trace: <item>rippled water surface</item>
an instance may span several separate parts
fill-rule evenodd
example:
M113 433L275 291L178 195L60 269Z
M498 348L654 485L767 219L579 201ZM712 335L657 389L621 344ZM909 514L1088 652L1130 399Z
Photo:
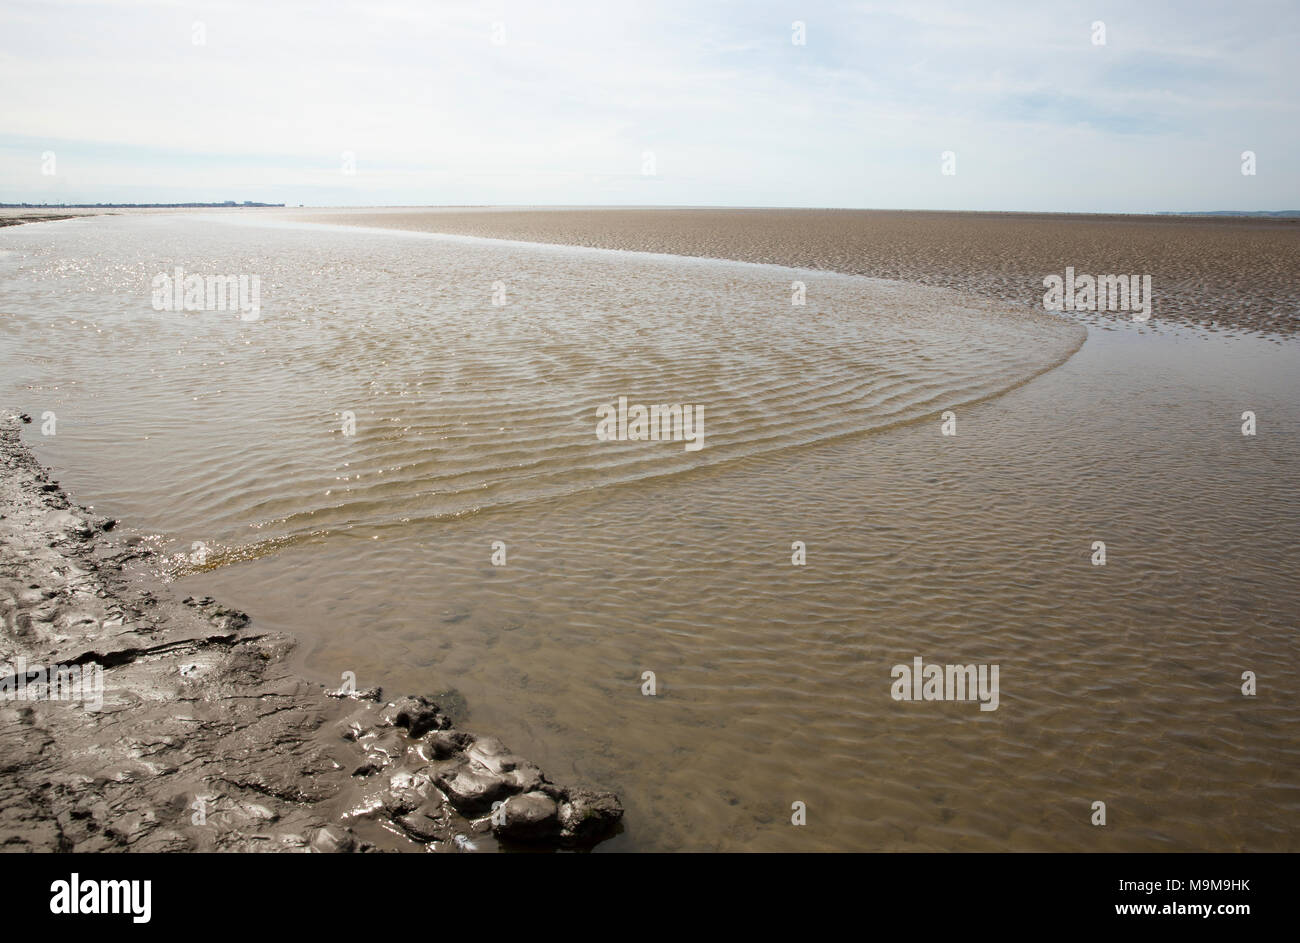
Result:
M1297 453L1300 419L1295 343L1092 327L1077 324L937 289L780 267L365 230L155 216L74 220L0 231L0 397L37 418L27 437L79 498L162 540L184 591L209 592L302 639L302 668L325 680L346 671L395 691L460 691L468 698L471 727L495 733L560 779L584 779L619 790L628 808L625 832L605 847L657 849L1291 849L1297 799ZM889 697L890 667L919 655L929 662L1001 664L1001 707L992 713L968 703L897 703ZM702 404L706 444L597 441L595 408L623 395L632 402ZM177 266L197 274L260 275L261 314L154 311L150 279ZM1241 697L1240 673L1258 671L1260 696ZM1105 830L1087 823L1095 799L1111 810ZM1258 413L1260 435L1240 435L1242 410ZM808 826L788 824L793 801L808 803ZM956 411L958 436L940 436L942 411ZM1091 566L1092 541L1107 541L1108 565ZM658 696L641 696L642 672L656 672ZM792 542L807 544L807 566L791 566ZM57 415L57 435L38 434L43 412ZM807 284L807 305L792 306L793 281ZM492 566L493 542L505 542L507 565Z

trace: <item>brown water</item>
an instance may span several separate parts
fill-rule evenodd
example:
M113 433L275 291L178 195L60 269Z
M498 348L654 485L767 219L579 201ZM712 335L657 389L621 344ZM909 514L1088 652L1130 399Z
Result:
M1300 753L1296 638L1300 397L1295 342L1093 326L1082 349L1080 325L934 289L765 266L398 234L157 218L74 220L0 232L0 329L5 403L58 416L57 436L27 436L79 497L184 551L202 540L207 561L175 560L182 590L210 593L303 640L303 667L328 680L347 670L393 691L459 690L469 701L471 727L493 732L561 779L586 779L619 790L629 815L611 849L1022 850L1293 849ZM153 311L148 280L176 264L201 273L262 273L262 316ZM618 399L705 405L707 446L595 441L595 406ZM919 656L928 662L999 664L1001 704L892 701L890 668ZM1259 696L1240 695L1241 671L1259 673ZM958 436L941 436L939 412L956 411ZM1092 801L1107 802L1109 825L1089 825ZM808 283L808 305L790 306L792 280ZM1242 410L1259 415L1259 435L1240 435ZM808 826L789 824L793 801L808 804ZM1107 566L1091 566L1092 541L1107 542ZM794 540L807 543L807 566L790 565ZM641 695L642 672L656 672L658 696ZM508 565L491 566L492 542L507 544ZM356 412L356 436L340 433L341 411ZM493 282L506 283L507 305L491 305Z

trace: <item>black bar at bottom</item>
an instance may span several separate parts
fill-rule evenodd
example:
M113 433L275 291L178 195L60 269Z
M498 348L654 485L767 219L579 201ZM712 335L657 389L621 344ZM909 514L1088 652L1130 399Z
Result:
M6 899L22 908L22 924L89 932L108 927L124 933L272 929L334 932L355 928L386 934L409 920L413 928L437 926L439 914L476 912L489 922L536 908L561 921L564 910L584 922L596 913L654 923L675 912L703 908L715 917L762 920L785 912L819 919L839 911L882 928L901 918L919 929L956 920L997 928L1095 927L1228 933L1284 920L1293 859L1286 855L964 855L715 855L563 855L545 865L537 856L415 855L53 855L0 857Z

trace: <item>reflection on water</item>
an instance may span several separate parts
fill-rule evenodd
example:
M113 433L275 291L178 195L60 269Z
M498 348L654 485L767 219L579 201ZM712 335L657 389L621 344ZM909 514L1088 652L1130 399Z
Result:
M562 779L588 779L619 790L628 806L627 830L611 847L717 849L1287 849L1296 810L1295 656L1298 404L1294 345L1101 330L1070 360L1083 332L1068 322L1000 311L939 291L789 269L378 233L227 225L192 219L79 220L0 233L0 315L6 403L59 415L57 437L28 436L80 498L172 541L186 592L209 592L302 639L306 670L411 691L461 690L477 727L494 732ZM263 311L257 323L219 312L161 315L149 307L148 280L173 265L221 274L260 273ZM889 698L890 666L912 660L1001 665L1001 707L985 714L969 703L896 703ZM706 405L707 447L595 441L595 406L617 400ZM1262 696L1242 698L1238 677L1257 669ZM940 436L938 412L955 408L960 434ZM1259 437L1239 435L1243 408L1261 416ZM1111 810L1107 830L1087 824L1096 798ZM789 825L791 802L808 803L808 826ZM792 280L807 281L807 306L791 306ZM1108 543L1107 567L1088 562L1096 539ZM808 565L791 566L791 542L807 543ZM658 697L640 695L645 670L657 673ZM507 566L491 565L495 541L507 546ZM507 305L492 305L495 282L505 283Z

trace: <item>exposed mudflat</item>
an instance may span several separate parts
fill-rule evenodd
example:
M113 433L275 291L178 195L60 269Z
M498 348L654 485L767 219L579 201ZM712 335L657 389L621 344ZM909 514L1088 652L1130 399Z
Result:
M428 697L385 701L378 691L328 692L295 676L284 666L292 638L257 632L247 616L209 599L177 598L149 577L150 548L124 528L71 501L21 443L19 417L0 414L0 832L0 848L10 851L438 851L591 845L614 831L623 815L617 798L609 793L554 785L535 765L513 754L497 740L456 729L452 718ZM41 671L63 665L87 681L82 687L41 688Z
M1066 267L1094 275L1151 275L1155 301L1152 321L1283 334L1300 331L1300 221L1285 219L750 208L493 208L376 208L295 210L294 219L738 260L844 272L957 290L1042 308L1044 276L1063 275ZM1100 317L1127 319L1126 313L1099 312Z
M0 210L0 227L20 225L24 223L54 221L75 218L92 214L65 211L49 214L35 214L18 212L11 210Z

